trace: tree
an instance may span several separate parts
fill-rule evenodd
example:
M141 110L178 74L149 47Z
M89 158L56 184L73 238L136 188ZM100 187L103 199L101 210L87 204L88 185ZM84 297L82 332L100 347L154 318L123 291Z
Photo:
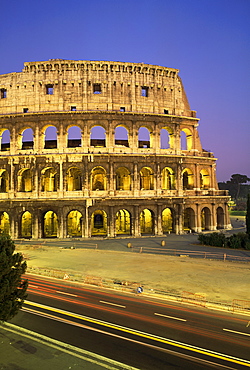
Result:
M250 192L248 195L247 202L247 206L246 221L246 232L248 235L250 239Z
M235 184L237 189L235 198L238 199L240 192L240 188L241 184L246 183L249 181L250 181L250 177L249 179L246 175L236 174L232 174L231 177L230 182L233 184Z
M5 321L9 320L14 317L22 306L24 301L27 296L26 292L28 285L28 280L22 280L22 274L26 271L27 265L25 261L23 261L23 257L21 253L14 253L15 249L15 246L9 235L3 234L0 237L0 321Z

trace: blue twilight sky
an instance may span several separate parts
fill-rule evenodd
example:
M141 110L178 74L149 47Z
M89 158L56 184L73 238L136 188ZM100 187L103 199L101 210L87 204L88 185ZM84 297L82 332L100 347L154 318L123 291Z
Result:
M217 181L226 181L230 179L231 174L238 173L250 176L250 0L69 0L10 0L1 2L0 15L0 74L22 71L24 61L41 61L56 58L76 60L101 60L139 62L154 64L179 69L192 110L196 110L200 121L199 132L203 148L212 151L218 159L217 166Z

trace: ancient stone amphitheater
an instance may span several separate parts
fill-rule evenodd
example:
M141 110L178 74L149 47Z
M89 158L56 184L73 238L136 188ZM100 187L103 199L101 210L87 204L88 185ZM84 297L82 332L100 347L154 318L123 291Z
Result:
M0 229L15 238L90 237L100 236L104 237L154 235L230 228L227 203L229 199L226 192L218 190L215 170L216 160L212 153L202 149L197 129L199 120L195 112L191 110L177 69L139 63L132 63L97 61L75 61L55 59L49 61L24 63L24 71L0 75L0 134L1 140L0 171Z

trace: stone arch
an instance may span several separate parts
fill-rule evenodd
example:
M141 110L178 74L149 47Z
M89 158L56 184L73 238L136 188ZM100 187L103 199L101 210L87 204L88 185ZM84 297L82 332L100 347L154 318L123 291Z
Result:
M162 189L165 190L171 190L175 189L175 174L172 168L168 167L164 167L161 173L162 179Z
M210 177L209 173L206 169L202 169L200 172L200 189L207 190L205 189L209 189L210 185Z
M115 129L115 145L123 146L125 147L129 147L129 140L128 133L128 129L122 125L117 125Z
M1 233L9 235L10 233L10 221L9 214L6 212L4 211L0 213L0 233L3 234Z
M225 224L225 215L224 211L222 207L218 207L216 211L217 223L217 229L223 229Z
M131 235L131 216L130 212L125 209L120 209L116 214L116 225L115 223L116 234L122 234Z
M194 177L193 173L189 168L185 168L182 172L182 178L183 190L188 190L193 189L194 185Z
M125 167L119 167L116 171L116 190L126 190L130 191L131 189L131 175L129 170Z
M165 208L162 212L162 231L164 234L169 233L173 231L173 219L172 210L169 208Z
M204 207L201 211L201 226L202 230L211 230L211 219L212 221L211 213L210 209L208 207Z
M57 237L58 227L58 219L57 214L53 211L50 210L45 213L43 219L43 237L46 238L55 238Z
M82 227L83 217L82 213L77 210L73 210L69 212L67 216L67 235L71 237L82 237Z
M32 128L25 128L19 133L18 142L18 147L23 150L26 150L33 149L34 145L34 133Z
M148 209L145 209L140 212L140 228L141 234L149 234L153 235L154 233L154 215L152 211Z
M183 128L181 131L181 150L188 150L188 151L192 150L193 144L193 136L191 130L187 128Z
M105 211L103 210L97 210L93 212L91 216L91 234L92 236L99 235L107 235L107 215Z
M149 167L143 167L140 171L140 189L143 190L153 190L154 188L154 175L153 170Z
M58 175L56 170L52 167L46 167L48 168L44 168L41 172L41 191L48 192L52 192L57 191L58 187Z
M51 125L49 126L47 126L44 130L44 149L56 149L57 147L57 129L55 126Z
M32 215L29 211L25 211L22 215L21 220L21 237L24 238L31 238L32 236Z
M141 126L138 131L138 147L141 148L148 148L152 147L151 138L151 132L148 127L142 126Z
M91 172L91 189L94 190L106 190L106 186L107 180L106 171L103 167L99 166L95 167L94 167Z
M21 192L32 192L32 173L30 169L26 168L19 170L18 175L18 191Z
M0 132L1 151L5 151L10 150L10 133L9 129L2 129Z
M9 190L9 175L7 171L8 170L2 169L0 169L0 193L7 193Z
M183 223L183 227L184 231L195 231L195 211L190 207L186 207L184 211Z
M78 191L82 190L82 178L80 169L76 167L72 167L68 169L66 175L66 190L69 191Z
M173 131L171 128L167 127L163 127L160 131L160 148L163 149L174 149L174 138Z
M81 138L82 136L82 132L79 126L70 126L67 131L67 147L70 148L80 147L82 146L82 142Z
M106 130L101 126L94 126L91 128L90 135L90 145L96 147L106 147Z

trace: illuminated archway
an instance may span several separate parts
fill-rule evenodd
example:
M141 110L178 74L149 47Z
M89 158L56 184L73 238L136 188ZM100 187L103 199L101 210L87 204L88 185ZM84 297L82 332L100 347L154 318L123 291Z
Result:
M140 127L138 133L138 147L141 148L150 148L152 146L150 132L148 128L144 127Z
M50 192L57 191L58 185L58 177L57 172L54 168L48 167L50 168L46 168L41 171L41 191Z
M44 216L44 224L43 233L45 238L53 238L57 237L58 225L58 219L56 213L52 211L48 211Z
M129 170L125 167L119 167L116 171L116 190L131 190L131 176Z
M209 208L208 207L204 207L201 212L201 224L202 230L210 230L211 228L211 213Z
M106 133L105 129L101 126L93 126L90 133L90 145L96 147L106 147Z
M1 130L0 131L0 137L1 147L1 151L6 151L10 150L10 131L7 129L3 129Z
M96 167L92 169L91 174L91 188L93 191L96 190L106 190L106 172L104 168L102 167Z
M192 133L189 129L185 128L181 130L181 150L188 150L188 151L192 150L193 142L193 138Z
M26 128L20 133L19 138L19 148L21 148L23 150L33 149L34 143L34 133L32 129L30 128Z
M23 192L31 192L32 190L32 175L31 170L26 168L19 171L18 176L18 191Z
M66 176L66 190L69 191L78 191L82 189L82 185L81 172L77 167L72 167L68 169Z
M76 210L70 211L67 217L67 235L73 237L81 237L82 235L82 213Z
M115 226L116 230L116 234L126 234L130 235L131 233L131 220L130 213L125 209L121 209L123 210L119 210L116 214L116 224Z
M174 139L173 130L168 127L165 127L161 129L160 134L160 148L163 149L173 149L174 147Z
M9 176L8 172L4 169L1 169L0 172L0 193L5 193L9 191Z
M0 215L0 233L6 234L9 235L10 233L10 222L8 213L4 212L3 211Z
M182 174L183 186L183 190L188 190L193 189L194 185L194 176L191 170L187 168L183 170Z
M172 212L170 208L165 208L162 212L162 232L164 233L168 233L173 231L173 221Z
M210 177L208 171L204 169L203 168L200 172L200 189L206 190L204 189L209 189L210 185Z
M148 167L143 167L140 172L140 189L143 190L153 190L154 188L154 178L152 169Z
M32 236L32 216L30 212L26 211L25 211L22 216L21 221L21 237L26 238L31 238Z
M140 214L140 226L141 234L153 234L154 232L154 217L152 211L151 211L148 209L144 209Z
M45 129L44 136L45 134L44 148L47 149L56 149L57 147L57 128L54 126L49 126Z
M175 189L175 175L173 170L169 167L164 167L162 171L162 189L165 190L171 190Z
M129 147L128 136L128 130L123 126L117 126L115 129L115 145L123 146L128 147Z
M70 148L81 147L81 129L77 126L72 126L68 129L67 136L67 147Z
M91 233L93 236L96 235L107 235L107 215L105 211L101 210L96 210L96 211L92 213L91 220Z

